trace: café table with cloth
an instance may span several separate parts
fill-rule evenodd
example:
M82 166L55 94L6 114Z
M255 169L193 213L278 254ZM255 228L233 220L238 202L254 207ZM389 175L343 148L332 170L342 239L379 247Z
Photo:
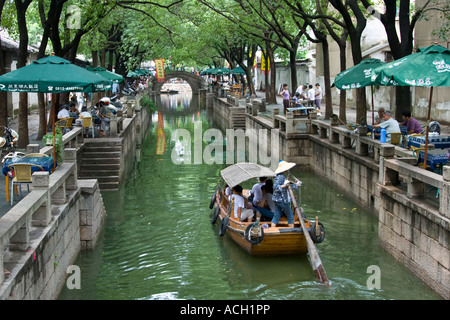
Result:
M448 135L429 135L428 140L428 144L433 144L435 147L435 149L450 149L450 136ZM408 139L408 144L406 145L412 149L416 149L421 147L421 145L425 145L425 135L416 136L414 135Z
M450 154L448 150L444 149L436 149L434 150L428 150L427 157L427 165L429 165L430 169L436 172L437 173L442 173L442 166L448 163L449 161ZM424 160L425 151L423 149L419 152L417 164L423 164Z
M5 181L6 189L6 198L9 203L9 176L10 166L16 164L33 164L38 166L31 166L31 170L33 174L33 172L42 171L39 167L48 172L51 173L53 169L53 157L49 156L47 157L18 157L10 158L5 160L2 166L2 172L6 177Z

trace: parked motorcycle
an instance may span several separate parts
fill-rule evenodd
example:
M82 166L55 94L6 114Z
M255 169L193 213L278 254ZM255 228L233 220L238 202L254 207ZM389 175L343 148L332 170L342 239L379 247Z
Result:
M19 136L17 132L14 130L10 128L6 127L4 127L5 129L4 133L4 137L0 137L0 145L2 158L2 162L3 164L6 159L17 157L26 155L22 152L17 152L16 149L16 144L18 140Z

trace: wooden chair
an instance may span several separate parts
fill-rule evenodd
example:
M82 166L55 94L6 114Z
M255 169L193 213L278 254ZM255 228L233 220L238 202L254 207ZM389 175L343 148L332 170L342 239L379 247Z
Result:
M22 184L26 184L29 192L29 186L32 182L32 167L36 167L42 171L46 171L40 166L35 164L21 163L16 163L18 164L9 165L10 172L13 172L14 177L11 182L10 197L11 195L11 205L13 205L14 195L14 186L17 185L21 186ZM21 188L19 188L19 193L21 196Z
M29 154L25 154L24 157L47 157L50 156L45 154L39 153L27 153Z
M64 131L63 132L71 130L72 126L72 121L73 123L74 118L70 117L69 118L65 118L58 120L55 124L55 126L60 128Z
M84 128L88 128L88 134L89 132L89 128L93 129L92 130L92 138L94 138L94 122L92 117L84 117L82 118L83 122L83 130L84 132Z
M394 145L399 145L401 141L401 132L395 132L391 133L391 141L390 143Z

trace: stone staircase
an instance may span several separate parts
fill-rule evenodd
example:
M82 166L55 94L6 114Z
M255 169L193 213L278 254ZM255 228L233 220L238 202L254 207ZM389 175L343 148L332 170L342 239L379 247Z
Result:
M82 152L79 174L79 179L97 179L101 190L118 190L120 179L122 156L122 139L106 138L94 139L85 140L85 146Z

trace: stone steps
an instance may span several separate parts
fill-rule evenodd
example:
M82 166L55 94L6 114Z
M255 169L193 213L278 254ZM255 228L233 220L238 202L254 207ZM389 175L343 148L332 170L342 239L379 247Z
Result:
M120 169L122 154L122 140L118 139L104 140L106 139L88 141L83 151L79 171L79 175L80 179L97 179L101 190L117 190L120 182Z

